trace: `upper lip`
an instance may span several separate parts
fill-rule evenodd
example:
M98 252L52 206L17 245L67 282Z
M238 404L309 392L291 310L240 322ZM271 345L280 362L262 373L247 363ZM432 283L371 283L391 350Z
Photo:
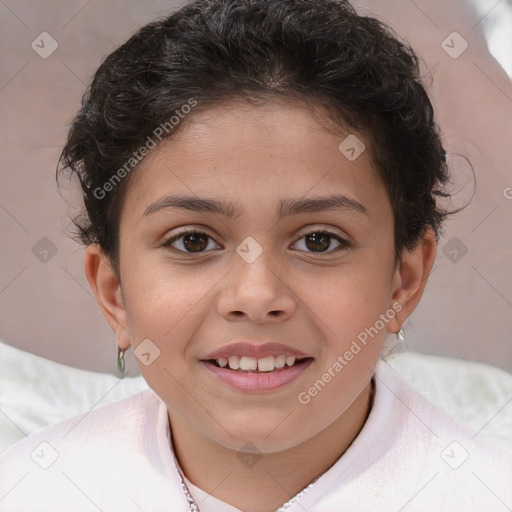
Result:
M254 343L244 341L240 342L235 342L224 346L210 353L203 358L203 360L217 359L221 357L228 358L233 355L259 358L274 355L279 355L294 356L298 358L313 357L309 355L288 346L276 342Z

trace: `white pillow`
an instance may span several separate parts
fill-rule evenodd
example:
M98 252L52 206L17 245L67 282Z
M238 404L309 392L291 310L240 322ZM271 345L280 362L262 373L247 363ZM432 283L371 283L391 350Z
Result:
M439 408L455 418L469 425L482 438L488 439L512 449L512 374L498 368L485 364L457 359L426 355L412 352L404 352L390 357L388 362L401 376Z
M19 440L49 425L102 406L143 390L149 387L141 376L121 379L110 374L97 373L73 368L42 358L0 342L0 453ZM483 437L512 448L512 375L488 365L409 352L392 355L388 361L401 375L436 405L453 416L468 424Z
M0 341L0 453L20 439L47 426L102 406L143 390L149 387L141 376L133 378L126 377L122 379L110 374L93 372L69 367L15 348Z

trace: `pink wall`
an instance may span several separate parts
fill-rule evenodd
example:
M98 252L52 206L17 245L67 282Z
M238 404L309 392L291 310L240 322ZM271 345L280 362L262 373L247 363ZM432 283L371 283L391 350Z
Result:
M136 28L171 9L174 2L150 0L143 2L111 1L25 2L13 0L0 4L0 111L1 127L0 212L0 340L20 348L71 366L106 372L115 371L115 337L102 316L83 273L83 250L65 236L72 191L56 191L54 172L69 124L79 106L80 96L102 58L127 38ZM477 192L470 206L447 224L433 272L421 303L404 328L408 346L417 351L491 363L512 371L512 188L512 130L512 85L505 71L489 52L484 34L491 31L498 21L509 19L508 34L512 32L512 4L504 1L494 9L495 1L478 0L480 12L463 0L367 0L354 2L357 8L378 14L413 45L424 59L424 70L433 69L433 84L430 88L447 150L470 157L477 177ZM459 183L464 183L468 173L462 158L450 155ZM47 31L59 46L48 58L42 58L31 46L33 40L39 53L49 52L53 43L48 36L37 37ZM456 30L470 46L458 59L452 56L462 49L463 39L445 38ZM455 206L466 200L471 183L455 199ZM512 40L509 36L501 55L512 55Z

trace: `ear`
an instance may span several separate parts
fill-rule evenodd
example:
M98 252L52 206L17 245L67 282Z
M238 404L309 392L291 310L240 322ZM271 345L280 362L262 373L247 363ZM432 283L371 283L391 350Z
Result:
M393 277L392 292L392 302L401 304L401 308L398 312L398 305L395 306L397 312L395 317L388 322L388 331L396 333L399 331L406 320L414 311L422 296L431 270L436 256L437 244L434 231L429 227L422 239L420 239L412 250L404 250L401 261L398 264Z
M127 349L131 344L131 340L127 331L126 316L126 312L121 287L108 259L102 252L98 244L92 244L87 247L84 263L84 269L88 282L107 321L115 333L118 342L118 346L122 349Z

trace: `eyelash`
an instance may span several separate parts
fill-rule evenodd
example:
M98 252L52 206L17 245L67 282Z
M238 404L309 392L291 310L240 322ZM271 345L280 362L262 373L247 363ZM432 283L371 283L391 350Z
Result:
M348 241L342 238L338 235L329 231L323 230L312 230L299 238L299 241L312 234L327 235L338 241L340 245L334 249L326 252L322 252L306 251L311 254L322 255L331 254L341 250L349 248L351 245ZM206 235L210 240L214 240L208 234L202 231L192 229L190 230L184 231L173 236L164 242L163 246L171 250L187 254L202 254L209 251L204 250L196 252L182 251L184 250L173 248L171 244L187 235L193 234Z

